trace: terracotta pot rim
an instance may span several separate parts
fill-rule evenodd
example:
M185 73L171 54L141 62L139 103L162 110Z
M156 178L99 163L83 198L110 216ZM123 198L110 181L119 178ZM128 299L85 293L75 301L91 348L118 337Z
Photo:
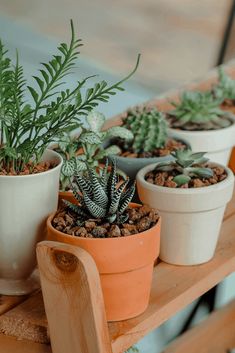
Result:
M150 230L159 228L161 224L161 216L159 216L159 218L156 224L152 227L145 231L124 237L124 236L108 238L89 238L75 237L71 235L61 232L54 228L52 224L52 220L56 212L53 212L47 219L47 227L54 230L52 231L61 236L66 236L70 237L74 239L75 238L83 239L89 242L94 242L94 241L98 242L107 241L117 241L121 239L123 241L124 241L131 238L131 239L140 237L141 238L142 237L150 231ZM134 208L141 207L141 205L136 203L131 203L128 205Z
M155 164L151 164L143 168L138 172L137 176L137 180L143 184L143 186L154 191L155 190L160 190L164 192L175 194L193 194L204 193L209 192L213 190L218 191L222 189L227 185L225 184L231 184L229 183L234 182L234 175L230 168L224 166L218 163L213 163L213 161L211 162L217 166L222 167L226 170L227 174L227 178L223 180L216 184L211 185L203 187L191 188L186 189L180 188L171 188L163 186L152 184L146 181L144 177L145 177L146 173L152 170L153 170L156 165L156 162Z
M54 172L55 170L60 169L63 162L63 160L59 153L56 152L48 148L44 151L46 152L46 151L50 153L56 157L60 160L58 164L54 167L46 171L45 171L38 173L23 175L0 175L0 177L1 179L6 178L12 178L10 179L19 178L25 178L40 177L40 176L49 174Z

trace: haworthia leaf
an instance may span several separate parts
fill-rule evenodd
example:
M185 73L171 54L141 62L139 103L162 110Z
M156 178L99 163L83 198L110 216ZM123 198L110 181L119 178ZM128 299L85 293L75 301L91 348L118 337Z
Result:
M106 214L106 209L98 205L93 201L92 200L87 194L84 194L84 202L91 215L95 218L104 218Z

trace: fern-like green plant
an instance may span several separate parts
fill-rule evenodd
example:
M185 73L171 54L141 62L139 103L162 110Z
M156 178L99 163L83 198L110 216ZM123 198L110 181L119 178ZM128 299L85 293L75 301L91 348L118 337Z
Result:
M149 109L145 107L138 107L138 108L127 111L127 116L123 120L123 127L128 129L134 134L134 138L131 142L131 144L127 142L124 146L127 150L130 146L135 153L150 152L158 148L162 148L166 144L167 136L167 122L165 118L163 113L158 111L156 108Z
M235 100L235 80L234 80L227 75L222 67L219 67L218 72L219 77L219 81L217 85L214 87L213 91L216 97L220 98L223 102L226 99L231 100Z
M189 183L192 177L196 177L200 179L213 177L213 173L212 169L208 167L204 167L204 164L209 160L203 156L206 154L203 152L194 153L190 150L178 150L170 154L174 157L174 160L163 162L157 164L154 170L164 172L171 172L176 171L177 175L172 180L179 186Z
M110 139L115 137L119 137L128 141L133 139L133 135L131 131L130 131L124 127L115 126L104 130L104 124L106 120L103 114L95 111L91 111L85 118L85 122L83 127L81 133L77 139L78 140L83 152L77 156L70 158L65 159L62 168L62 173L64 177L68 179L75 173L81 173L85 172L88 166L95 171L99 165L99 162L109 155L114 155L120 153L120 148L115 145L105 147L105 142Z
M185 130L210 130L219 129L227 127L232 124L231 120L229 117L229 113L224 111L220 107L221 102L222 104L222 100L220 97L216 97L210 92L189 91L185 92L181 95L181 99L179 103L175 102L171 102L175 109L168 113L169 118L171 127L175 128L179 128Z
M126 180L118 186L118 175L116 169L116 163L112 159L111 166L111 170L108 174L108 161L107 161L101 177L98 177L92 168L87 167L87 172L83 177L79 174L74 176L71 186L74 196L79 203L79 205L75 205L65 200L64 201L68 208L77 214L78 218L77 224L82 225L86 219L101 219L110 223L121 224L128 220L128 214L126 210L130 201L131 201L135 191L135 183L128 180Z
M15 66L7 55L7 51L0 40L0 169L19 171L30 161L36 164L40 160L43 153L49 144L62 136L66 132L81 126L82 124L81 116L87 115L95 107L101 102L106 102L119 91L124 91L122 84L133 75L137 68L139 63L139 55L134 69L127 77L112 85L108 85L106 81L101 81L83 91L90 77L87 77L77 82L75 88L71 89L66 88L64 81L65 77L72 72L79 54L79 49L82 45L81 40L75 37L73 23L71 20L71 40L69 44L63 43L59 45L57 54L47 63L42 63L41 69L39 74L34 76L35 86L26 86L26 82L23 75L23 70L19 63L17 54ZM25 97L28 92L32 95L33 104L26 103Z

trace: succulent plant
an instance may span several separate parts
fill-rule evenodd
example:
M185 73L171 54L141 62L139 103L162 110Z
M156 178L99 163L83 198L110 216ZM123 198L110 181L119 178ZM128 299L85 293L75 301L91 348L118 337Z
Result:
M223 100L227 99L231 100L235 100L235 80L234 80L227 75L222 67L221 66L218 70L219 77L219 81L217 86L214 87L214 93L217 98L221 98Z
M128 220L128 214L126 210L130 201L131 201L135 191L135 183L128 180L123 181L119 186L118 175L116 169L116 165L115 161L111 159L111 170L108 174L108 159L107 161L100 178L97 176L93 169L87 166L87 174L82 177L79 173L75 176L71 186L74 196L79 203L79 205L75 205L65 200L64 203L73 211L78 215L78 225L82 225L86 219L101 219L110 223L121 224Z
M57 146L55 147L51 147L62 156L63 160L63 164L67 164L69 160L72 160L77 158L78 151L81 147L81 144L76 136L71 136L70 132L66 133L61 137L59 142ZM61 191L65 191L70 188L69 187L70 183L70 178L69 178L62 173L60 175L60 189Z
M146 152L150 152L165 145L167 137L167 122L165 118L163 113L159 112L156 108L149 109L145 107L138 107L138 108L127 111L127 116L123 120L123 126L132 132L134 136L134 138L128 147L128 141L125 146L127 150L130 145L135 153Z
M124 127L115 126L103 131L103 127L105 122L105 116L101 113L95 111L91 111L85 118L85 127L82 128L82 131L78 139L83 151L83 153L73 157L64 161L62 168L62 173L65 177L69 178L76 173L76 174L86 172L87 168L87 165L95 171L99 165L99 161L103 159L109 155L113 155L120 152L120 148L116 145L112 145L106 148L104 146L105 141L111 138L118 137L127 140L131 140L133 137L133 133Z
M192 153L192 150L178 150L170 154L174 157L174 160L158 163L156 167L155 166L155 171L170 172L177 171L179 174L174 177L173 180L178 186L184 185L190 181L192 177L196 177L200 179L213 177L213 173L212 169L204 166L205 163L208 162L208 159L204 157L205 152Z
M230 114L220 109L220 104L222 103L222 99L218 97L214 97L213 93L211 92L188 91L183 93L181 97L180 103L172 102L170 103L176 108L169 112L169 118L171 127L175 128L179 128L185 130L211 130L224 128L231 125L231 119L229 118Z

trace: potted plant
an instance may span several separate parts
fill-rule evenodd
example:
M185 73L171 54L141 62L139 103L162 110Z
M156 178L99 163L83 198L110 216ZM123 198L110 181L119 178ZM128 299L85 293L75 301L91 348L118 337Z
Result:
M72 71L79 53L79 48L82 44L80 40L75 38L73 23L71 22L72 37L69 45L62 43L58 48L58 53L47 63L43 63L39 74L34 76L36 87L27 86L23 74L23 70L19 63L17 54L15 66L8 56L7 51L0 40L0 199L0 242L1 246L0 269L0 294L20 295L31 291L35 284L31 275L36 263L35 250L36 243L43 237L46 218L52 212L56 210L58 198L59 177L62 161L61 157L55 152L47 149L48 145L57 140L67 131L82 125L81 115L85 115L102 101L106 101L117 91L122 90L122 84L130 75L117 83L110 86L104 81L97 83L82 93L88 78L78 82L74 88L70 90L64 86L64 77ZM32 100L29 104L24 97L27 93L31 94ZM132 75L138 65L139 58Z
M222 67L219 67L218 71L219 81L218 79L218 84L213 86L212 91L215 97L217 97L221 99L221 108L234 114L235 112L235 80L234 80L227 75Z
M221 106L222 101L221 97L215 97L211 91L202 92L198 91L187 91L182 94L180 102L171 102L175 109L168 112L167 117L170 127L169 131L179 138L188 140L194 153L203 150L208 152L208 156L212 161L226 165L228 163L232 148L234 144L235 130L235 124L234 115L221 109L220 104Z
M122 126L131 131L134 136L133 139L124 140L120 138L112 140L120 147L121 151L114 156L116 160L118 168L124 171L130 178L134 180L138 171L145 166L149 164L171 159L170 153L178 149L184 149L188 144L183 140L179 140L169 136L167 132L167 122L163 113L154 108L140 107L135 107L137 108L128 110L122 121Z
M212 91L215 96L221 98L222 102L221 105L221 109L231 112L234 114L235 112L235 80L234 80L227 75L222 67L221 66L218 70L219 74L219 80L218 84L213 87ZM235 172L235 150L233 149L230 159L229 163L229 167Z
M208 261L213 257L217 242L224 213L226 205L232 197L234 182L234 177L232 172L228 168L218 164L212 163L204 157L204 153L193 153L190 151L186 150L173 153L174 160L148 166L139 171L137 178L137 184L139 196L142 202L154 208L158 209L162 219L162 225L160 258L167 263L178 265L197 265Z
M63 163L61 172L60 199L66 199L73 200L73 195L70 186L70 180L73 175L78 173L83 174L87 169L87 165L95 171L99 176L103 166L102 161L110 154L114 155L120 152L120 148L115 145L111 145L105 148L105 141L114 137L119 137L125 140L133 139L132 133L124 127L115 126L104 130L105 117L102 113L95 111L91 111L84 119L84 124L81 128L80 136L72 137L67 135L59 142L57 150L63 157ZM126 175L119 170L119 174L126 178Z
M49 217L47 223L48 239L61 242L69 243L82 248L89 252L95 260L100 275L107 317L108 321L124 320L138 315L144 311L148 305L154 261L158 257L160 238L160 220L157 212L146 206L130 203L135 191L135 183L126 180L119 185L115 162L112 162L110 174L108 171L108 164L104 167L100 179L93 169L88 167L87 172L84 176L79 175L75 176L72 185L74 196L80 204L74 204L64 200L65 207Z
M65 132L58 143L51 146L51 149L55 151L60 154L63 160L63 164L62 165L68 161L75 159L82 153L83 153L81 146L81 144L77 136L73 136L70 132ZM59 188L60 192L59 195L63 197L67 197L67 193L70 189L70 178L64 175L61 170L60 179L60 183Z

